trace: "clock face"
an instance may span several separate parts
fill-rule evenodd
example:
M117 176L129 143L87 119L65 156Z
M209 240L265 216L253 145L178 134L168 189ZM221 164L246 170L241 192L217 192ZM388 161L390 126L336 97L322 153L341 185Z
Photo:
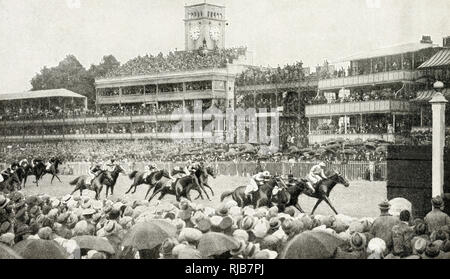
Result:
M217 41L219 40L221 33L218 27L215 26L210 29L210 36L212 40Z
M200 35L200 28L198 26L194 26L190 31L190 35L191 39L195 41L199 39Z

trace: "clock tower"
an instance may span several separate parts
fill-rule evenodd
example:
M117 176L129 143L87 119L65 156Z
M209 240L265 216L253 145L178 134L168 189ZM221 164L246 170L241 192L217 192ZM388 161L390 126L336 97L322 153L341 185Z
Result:
M185 6L185 50L189 51L196 50L203 47L204 48L210 50L217 48L225 48L225 27L226 23L225 14L225 7L219 5L204 3L192 5Z

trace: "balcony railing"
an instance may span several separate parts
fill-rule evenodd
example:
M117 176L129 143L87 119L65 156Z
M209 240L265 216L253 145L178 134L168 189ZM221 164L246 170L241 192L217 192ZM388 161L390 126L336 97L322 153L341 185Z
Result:
M341 103L335 103L312 105L307 105L305 108L305 113L306 117L323 117L337 115L367 114L392 113L409 113L413 112L413 108L411 107L410 102L402 100L374 100L372 101L351 102Z
M389 134L385 133L387 134L311 134L308 136L309 142L309 144L321 143L330 140L341 138L345 140L352 140L361 139L362 141L366 141L370 139L376 139L383 140L389 142L395 143L395 141L400 139L403 138L399 136L394 134Z
M414 80L423 76L423 73L416 71L400 70L398 71L393 71L376 73L363 75L359 75L344 77L333 78L321 80L318 82L318 86L319 90L333 89L347 87L368 85L395 82L406 81L410 81Z

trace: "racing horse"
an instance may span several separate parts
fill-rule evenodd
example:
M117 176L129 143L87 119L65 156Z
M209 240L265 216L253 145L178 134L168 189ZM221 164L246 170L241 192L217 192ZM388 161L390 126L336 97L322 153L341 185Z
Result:
M110 173L112 179L111 181L107 181L104 183L106 187L106 199L108 196L109 189L110 191L112 196L114 193L114 188L117 182L118 176L119 178L120 173L122 173L126 175L126 171L124 170L122 166L118 165L117 164L112 172L106 171ZM100 191L101 193L101 188Z
M237 202L239 207L244 207L252 204L256 208L266 205L266 206L271 207L272 205L272 195L273 191L276 186L281 189L286 188L286 186L279 176L274 177L259 187L258 191L252 192L252 196L250 199L245 193L246 186L241 186L232 191L226 191L222 193L221 198L222 202L226 197L231 196L233 200Z
M16 186L20 185L21 182L19 177L17 173L15 172L11 174L4 180L5 181L0 182L0 192L5 192L7 191L12 192L16 190Z
M176 179L176 181L171 184L171 180L162 179L155 185L155 189L152 195L149 199L150 202L156 194L161 193L161 194L158 200L161 200L165 195L170 194L176 196L176 201L180 201L182 196L190 201L191 201L190 194L189 194L191 190L195 189L200 192L199 182L195 174L191 174L191 175Z
M214 192L211 187L208 183L208 177L211 175L215 180L216 178L216 174L215 169L210 166L206 166L208 167L200 167L195 173L199 181L199 185L201 190L205 193L209 201L211 201L210 197L209 197L207 191L206 193L205 187L209 189L210 189L212 196L214 196ZM200 196L203 200L203 197L201 193L201 191L199 191L196 200L200 198Z
M44 163L40 159L37 163L35 167L35 171L36 179L35 183L37 184L39 179L43 179L41 178L46 174L52 174L51 185L55 176L59 181L61 184L62 182L58 176L59 171L58 166L62 163L59 158L55 158L55 162L51 164L50 168L48 170L46 167Z
M92 178L88 175L82 175L74 179L74 180L68 183L71 185L75 185L75 189L72 191L71 195L73 195L78 189L80 192L80 196L82 196L83 189L84 190L90 190L95 192L96 194L94 198L98 200L104 184L111 184L114 180L110 171L101 171L94 179L91 183L91 185L87 185L86 181L90 180Z
M152 172L144 179L144 177L143 179L145 172L134 171L129 174L129 179L134 179L133 183L125 194L128 194L134 187L134 189L132 193L133 195L136 191L138 186L142 184L146 184L150 186L145 197L146 198L150 191L162 177L170 178L169 173L165 170L160 170Z
M341 184L345 186L345 187L349 187L350 185L347 179L337 171L332 171L331 173L327 173L327 179L324 179L315 185L315 194L309 191L306 184L308 180L304 179L300 179L295 185L288 187L288 191L290 195L290 199L285 205L286 207L291 206L295 206L300 212L305 213L301 207L298 202L298 198L301 194L305 194L310 197L314 198L318 200L312 210L311 214L313 214L320 203L324 201L328 204L335 214L338 214L337 210L333 206L329 198L331 192L337 184Z

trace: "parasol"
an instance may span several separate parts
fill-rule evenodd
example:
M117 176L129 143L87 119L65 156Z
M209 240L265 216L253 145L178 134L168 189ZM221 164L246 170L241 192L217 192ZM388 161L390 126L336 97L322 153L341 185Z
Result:
M298 235L289 242L284 250L281 255L281 259L328 259L333 258L338 247L344 244L345 241L327 232L321 231L308 231L302 233Z
M152 249L157 246L161 244L165 239L175 236L176 231L176 227L169 223L163 220L152 220L139 223L133 226L128 232L125 236L123 240L123 246L131 246L139 250L148 249Z

